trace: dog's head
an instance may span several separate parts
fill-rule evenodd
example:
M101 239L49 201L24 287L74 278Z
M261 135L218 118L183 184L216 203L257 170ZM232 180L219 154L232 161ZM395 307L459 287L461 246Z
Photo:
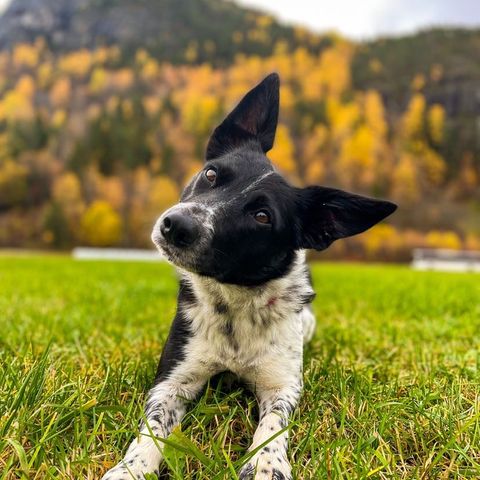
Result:
M271 164L266 154L273 146L279 111L279 76L272 73L245 96L238 105L215 130L207 146L205 167L192 180L183 192L180 203L166 211L158 220L153 230L152 239L161 252L173 263L179 267L201 275L211 277L221 282L242 285L258 285L285 274L291 265L296 250L310 248L323 251L335 240L363 232L392 213L397 208L393 203L368 198L335 189L317 186L298 188L289 185Z

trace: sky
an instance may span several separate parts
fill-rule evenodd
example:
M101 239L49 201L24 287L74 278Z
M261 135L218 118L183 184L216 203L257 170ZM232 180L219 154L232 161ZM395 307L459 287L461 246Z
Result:
M432 26L446 25L463 26L480 26L480 0L300 0L237 0L238 3L263 9L272 12L284 21L305 25L316 31L334 30L354 39L368 39L383 35L395 35L414 32L419 29Z
M409 33L425 27L444 25L463 26L480 26L480 0L236 0L238 3L263 9L273 13L281 19L290 23L301 24L319 32L334 30L354 39L368 39L383 35L393 35ZM0 10L7 4L9 0L0 0Z

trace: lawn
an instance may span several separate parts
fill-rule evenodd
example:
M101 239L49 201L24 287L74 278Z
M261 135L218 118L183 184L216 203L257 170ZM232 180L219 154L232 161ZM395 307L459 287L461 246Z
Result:
M314 305L319 322L316 337L305 353L305 393L292 422L290 451L296 479L433 479L480 478L480 276L472 274L418 273L405 267L338 264L317 264L312 267L317 296ZM166 264L107 262L75 262L65 257L0 257L0 479L98 479L104 470L118 460L136 431L137 423L175 307L176 283L174 271ZM256 426L256 405L252 396L239 387L221 382L208 388L170 439L165 451L170 470L164 469L162 479L234 479Z

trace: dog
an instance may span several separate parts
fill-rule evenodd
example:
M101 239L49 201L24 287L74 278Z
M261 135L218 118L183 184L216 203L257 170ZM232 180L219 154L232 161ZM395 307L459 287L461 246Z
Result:
M229 371L241 378L255 393L259 404L259 422L249 451L254 453L238 474L240 480L292 480L291 466L287 458L288 422L302 392L303 345L314 335L315 320L311 307L314 293L305 259L306 249L324 250L336 240L363 232L395 211L396 205L387 201L368 198L336 189L318 186L299 188L290 185L271 164L266 154L273 146L279 111L279 77L274 72L250 91L214 131L207 145L205 166L184 190L180 202L160 216L153 229L152 239L157 248L178 270L180 279L177 311L160 360L153 387L148 394L145 411L146 422L140 425L140 435L130 445L123 460L104 475L103 480L140 479L147 473L158 474L162 456L162 443L154 438L166 439L185 414L187 402L195 399L209 379L220 372Z

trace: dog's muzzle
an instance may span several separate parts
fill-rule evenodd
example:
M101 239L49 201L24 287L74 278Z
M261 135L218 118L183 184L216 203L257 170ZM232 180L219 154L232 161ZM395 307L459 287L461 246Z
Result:
M173 211L164 216L163 217L159 227L160 233L168 244L170 244L178 248L185 248L191 246L195 241L198 238L200 227L193 217L184 212L178 211Z
M166 211L157 221L152 232L152 240L157 247L164 253L175 263L185 263L190 264L193 260L192 255L198 254L206 248L210 242L213 230L211 226L212 220L212 211L208 208L200 204L187 202L178 204Z

